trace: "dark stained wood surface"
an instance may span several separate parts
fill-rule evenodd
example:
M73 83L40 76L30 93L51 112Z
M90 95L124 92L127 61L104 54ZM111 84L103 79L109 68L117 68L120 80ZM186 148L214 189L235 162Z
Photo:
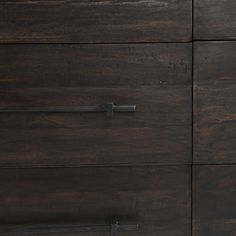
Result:
M195 166L193 170L193 236L231 236L235 235L236 229L236 207L235 209L236 201L236 166L218 165L220 166Z
M220 39L236 39L236 1L234 0L194 0L194 39L209 39L213 40Z
M92 45L60 44L56 45L46 44L8 45L0 45L0 64L1 68L0 73L0 88L53 87L99 86L100 87L116 86L137 87L143 85L191 85L191 44L162 43L160 44L110 44Z
M236 68L235 64L236 60L236 42L203 42L201 43L195 43L194 88L194 160L195 163L236 163Z
M98 42L150 42L191 41L191 0L148 0L144 1L138 0L119 1L111 0L106 1L94 0L61 0L47 1L41 0L37 1L29 0L25 1L11 0L0 0L0 26L1 30L0 35L0 42L67 42L65 43L74 42L87 42L91 43Z
M103 168L64 168L14 169L2 169L0 173L0 232L3 232L5 227L9 227L12 229L23 226L32 225L36 226L42 224L60 225L93 224L105 224L110 221L112 217L118 217L122 223L133 222L137 222L140 226L139 232L122 232L121 234L125 236L143 235L152 236L160 235L173 236L190 236L191 228L190 224L191 220L190 215L190 182L191 168L187 166L181 167L167 166L159 167L150 166L148 167L125 167L113 168L109 167ZM107 233L79 233L80 236L110 235L108 231ZM37 231L36 233L27 235L38 236ZM74 236L79 234L64 234L59 235L72 235ZM14 236L20 234L6 234L2 234ZM46 236L53 234L44 234Z
M10 114L4 113L0 114L0 146L1 150L0 159L0 166L52 166L100 164L157 163L191 163L191 44L151 44L149 45L85 45L81 46L73 45L10 45L4 46L0 53L4 54L0 64L1 69L0 84L2 88L0 92L0 106L37 106L70 105L101 105L111 101L121 104L137 104L137 112L132 114L116 113L114 119L109 119L102 113L80 114L76 113L54 114Z

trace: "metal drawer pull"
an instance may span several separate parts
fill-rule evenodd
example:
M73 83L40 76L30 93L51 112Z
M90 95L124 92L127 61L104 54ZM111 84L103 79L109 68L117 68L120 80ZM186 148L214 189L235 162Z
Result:
M118 232L127 231L137 231L139 227L138 224L125 225L119 224L119 220L113 220L110 225L89 225L59 226L45 225L23 226L7 227L3 229L0 228L0 234L7 235L5 236L18 235L39 234L52 234L69 233L90 232L105 232L110 231L111 235L112 236L116 236Z
M26 106L16 107L12 107L0 108L0 112L9 112L11 113L28 112L51 113L55 113L74 112L82 112L80 113L87 112L106 112L108 117L112 117L115 111L116 112L135 112L136 110L136 105L117 105L113 102L109 102L105 105L97 106L58 106L38 107L30 107Z

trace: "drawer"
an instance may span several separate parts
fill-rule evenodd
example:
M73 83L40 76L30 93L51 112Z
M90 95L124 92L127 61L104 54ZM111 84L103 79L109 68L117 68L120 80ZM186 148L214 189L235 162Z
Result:
M68 1L58 0L49 1L41 0L37 1L31 0L24 1L12 0L0 0L0 7L1 23L0 42L8 43L9 42L34 42L71 43L128 42L163 42L191 41L191 13L192 11L191 0L150 0L144 1L130 0L126 1L74 0L66 0Z
M192 44L172 44L95 45L6 45L1 47L0 65L1 69L0 76L0 111L11 108L13 112L0 112L0 151L0 166L67 166L94 164L163 163L191 163L191 157L191 52ZM67 112L70 106L101 106L108 102L114 102L119 105L136 105L136 112L128 113L114 113L113 118L108 118L104 112L93 112L89 113L77 112ZM17 109L30 106L34 108L40 106L46 109L50 106L51 112L16 112ZM59 113L54 111L59 107L65 111Z
M217 165L213 166L195 166L193 170L193 236L231 236L235 235L236 229L236 211L235 207L236 203L236 166L222 165Z
M215 1L207 0L194 0L194 39L210 39L214 40L219 39L226 39L224 40L232 39L236 39L236 4L235 0L213 0Z
M143 235L152 236L156 235L177 236L191 236L190 213L190 185L191 168L187 166L158 167L152 166L143 167L137 167L75 168L54 168L22 169L2 169L0 173L0 223L1 221L0 231L1 235L11 236L20 235L34 236L43 235L72 235L90 236L105 235L110 235L109 228L107 232L97 232L93 225L107 225L114 218L119 219L120 225L138 225L137 231L122 231L118 235ZM80 232L76 227L82 226L90 224L92 230L96 231L91 233Z
M195 44L194 87L194 153L194 159L195 163L235 163L236 161L236 107L236 69L235 65L236 57L236 42L203 42Z

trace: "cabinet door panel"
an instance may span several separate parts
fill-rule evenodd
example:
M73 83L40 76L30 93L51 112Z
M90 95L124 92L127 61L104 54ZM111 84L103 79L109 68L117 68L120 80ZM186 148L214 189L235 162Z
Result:
M220 165L215 166L197 166L193 167L193 230L194 236L218 236L235 235L236 227L236 211L235 207L236 203L236 166Z
M194 159L195 163L236 163L236 89L236 69L235 65L236 57L236 42L202 42L195 44L194 82Z
M61 106L100 106L112 101L120 105L136 105L138 110L134 113L115 113L113 118L107 118L105 112L84 113L68 112L60 113L6 112L0 113L0 146L1 150L0 159L0 165L5 167L20 166L66 166L96 164L163 163L191 163L191 44L150 44L148 45L10 45L2 47L0 63L1 69L0 84L2 88L0 92L0 110L6 108L11 109L28 106L36 107Z
M109 223L111 219L115 217L119 219L121 224L134 223L139 225L138 231L121 231L119 235L129 236L140 235L155 236L155 235L178 236L191 236L190 215L190 180L191 172L190 167L157 167L147 166L145 167L110 167L102 168L98 167L90 168L60 168L16 169L3 169L0 173L0 234L10 236L20 235L35 236L41 235L50 236L59 234L51 234L48 232L40 233L46 227L43 225L49 225L53 228L59 230L60 235L64 236L71 235L91 236L110 235L110 232L94 232L86 233L80 232L69 234L75 226L88 224L93 225L105 225ZM60 231L60 227L68 228L65 232Z
M229 40L227 39L236 39L236 4L235 0L194 0L194 15L195 13L194 20L194 39L210 39L212 40L221 39Z
M127 42L167 42L190 41L191 37L191 0L153 0L141 1L137 0L119 1L112 0L108 1L92 0L56 0L50 1L40 0L36 1L32 0L23 1L13 0L0 0L0 14L1 18L0 23L0 42L24 42L79 43L96 43Z

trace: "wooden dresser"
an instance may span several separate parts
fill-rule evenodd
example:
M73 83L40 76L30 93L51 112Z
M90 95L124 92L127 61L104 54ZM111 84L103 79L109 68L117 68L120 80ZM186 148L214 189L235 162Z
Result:
M0 0L0 236L192 236L236 236L236 138L236 40L236 0L127 0Z

